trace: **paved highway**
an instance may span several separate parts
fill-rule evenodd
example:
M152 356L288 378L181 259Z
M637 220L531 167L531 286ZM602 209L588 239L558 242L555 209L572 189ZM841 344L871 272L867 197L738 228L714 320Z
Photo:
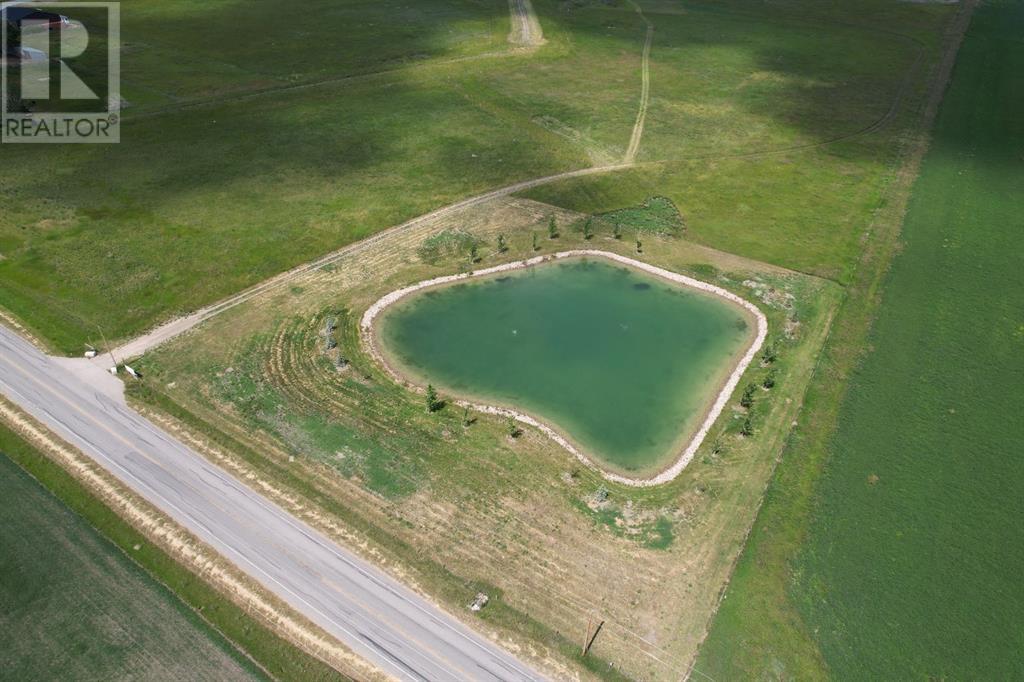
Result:
M126 404L115 380L88 361L50 358L0 324L0 392L215 549L258 582L390 676L405 680L534 680L542 678L512 656L382 572L293 517L143 418Z

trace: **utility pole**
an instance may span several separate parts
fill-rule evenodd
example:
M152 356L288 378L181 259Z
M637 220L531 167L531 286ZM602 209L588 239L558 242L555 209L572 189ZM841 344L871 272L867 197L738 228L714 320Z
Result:
M580 656L585 657L603 626L604 620L596 621L596 627L594 626L595 620L592 616L588 616L586 636L585 636Z

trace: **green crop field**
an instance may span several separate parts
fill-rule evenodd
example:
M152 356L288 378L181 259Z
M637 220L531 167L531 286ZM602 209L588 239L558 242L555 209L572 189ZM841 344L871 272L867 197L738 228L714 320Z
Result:
M801 480L815 479L813 441L796 439L779 473L789 490L774 488L703 652L700 667L718 679L828 676L838 679L1018 679L1024 676L1024 593L1019 572L1024 556L1024 463L1019 457L1024 430L1019 408L1024 376L1024 259L1021 248L1024 207L1024 80L1024 2L992 0L976 10L936 124L932 146L913 191L903 233L904 247L888 277L865 361L852 378L817 493L800 496ZM788 547L783 560L768 544Z
M6 456L0 453L0 548L0 665L5 679L164 679L224 680L265 679L263 673L162 585L151 578L81 518L69 510ZM3 433L6 447L13 444Z

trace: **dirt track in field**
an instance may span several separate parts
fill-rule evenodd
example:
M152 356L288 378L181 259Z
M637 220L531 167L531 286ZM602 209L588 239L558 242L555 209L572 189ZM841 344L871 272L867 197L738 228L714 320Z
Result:
M509 42L522 47L537 47L544 43L543 31L539 21L536 16L530 0L509 0L512 23Z
M649 72L650 56L654 32L654 25L644 14L639 5L632 1L630 3L646 25L646 32L642 55L642 82L640 103L636 120L627 151L623 160L624 163L633 163L636 159L643 133L650 95L650 76Z

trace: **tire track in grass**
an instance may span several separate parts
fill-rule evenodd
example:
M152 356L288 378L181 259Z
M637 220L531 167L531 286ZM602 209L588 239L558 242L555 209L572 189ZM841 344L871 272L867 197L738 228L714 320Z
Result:
M641 78L641 92L640 103L635 124L631 136L630 142L623 160L624 163L631 163L635 162L643 134L645 122L649 101L650 85L649 64L654 32L654 25L645 15L641 7L632 0L629 1L646 26L645 40L642 53Z
M537 47L544 43L542 28L533 8L530 0L509 0L511 18L512 22L511 31L509 37L509 42L522 47Z

